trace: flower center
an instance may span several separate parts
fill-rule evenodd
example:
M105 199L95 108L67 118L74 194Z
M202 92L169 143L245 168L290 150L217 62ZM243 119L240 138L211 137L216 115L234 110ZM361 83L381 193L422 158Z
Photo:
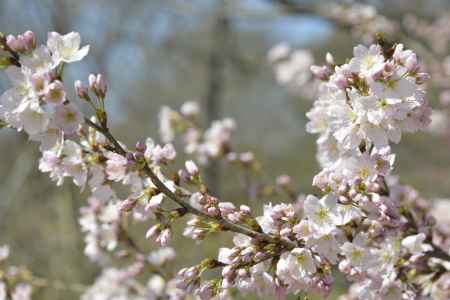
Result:
M329 215L329 212L327 208L321 207L323 208L320 208L316 214L319 220L323 221L327 219L328 219Z

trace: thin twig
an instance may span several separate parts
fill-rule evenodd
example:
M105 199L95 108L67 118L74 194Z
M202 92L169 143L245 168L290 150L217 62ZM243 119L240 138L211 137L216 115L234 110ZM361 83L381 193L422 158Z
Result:
M269 243L280 244L289 249L295 248L297 244L290 241L277 238L267 234L258 232L237 224L232 223L221 217L213 217L195 208L185 201L181 199L164 184L146 163L143 168L144 173L149 177L154 185L164 194L169 198L185 209L187 213L193 214L217 222L225 230L243 234L256 239ZM87 125L92 127L104 135L111 143L114 147L114 151L119 154L125 156L127 152L114 137L111 133L109 129L97 124L85 117L85 121Z

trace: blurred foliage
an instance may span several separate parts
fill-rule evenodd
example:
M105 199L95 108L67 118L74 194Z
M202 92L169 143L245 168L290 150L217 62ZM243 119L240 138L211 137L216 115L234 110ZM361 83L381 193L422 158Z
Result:
M311 181L318 168L314 158L315 152L314 137L305 133L305 114L312 102L291 94L275 83L270 66L266 62L266 53L276 42L287 41L295 47L311 47L318 62L322 61L326 51L333 53L338 62L350 55L355 41L349 34L314 16L302 15L287 15L265 0L229 1L225 12L229 21L229 40L221 50L216 48L217 39L214 24L222 5L221 1L202 0L192 1L159 0L143 1L95 0L0 0L0 30L7 33L18 33L31 29L37 33L40 41L44 41L48 31L80 31L84 43L91 44L91 52L88 59L71 67L68 71L66 82L73 82L76 78L86 80L89 72L104 72L109 80L110 90L107 102L113 122L113 131L122 141L132 145L137 140L150 136L157 138L157 113L161 105L177 106L187 100L195 100L205 103L210 82L209 57L213 51L225 51L219 115L234 117L238 125L234 146L239 151L254 151L272 176L289 173L302 193L312 192ZM36 145L8 129L2 129L0 133L0 150L2 154L2 163L0 167L0 243L10 243L14 262L29 265L37 275L66 282L91 283L99 270L83 256L83 239L77 223L78 211L85 198L69 181L59 188L37 170L39 155ZM401 145L397 147L398 157L397 171L403 182L412 184L426 197L450 197L450 167L449 142L423 134L405 137ZM173 246L183 247L176 268L194 263L206 256L216 256L217 245L225 243L221 237L210 237L206 243L196 244L178 235ZM441 9L446 1L369 1L377 5L391 17L401 17L406 11L431 16ZM222 168L220 179L220 198L239 203L248 202L237 176L228 176L235 170ZM38 299L78 299L79 295L68 290L40 290ZM141 246L148 249L155 246L150 242L142 239ZM252 201L250 205L261 211L263 203ZM0 91L7 87L5 78L0 76ZM141 227L134 236L144 236ZM275 202L284 199L266 199Z

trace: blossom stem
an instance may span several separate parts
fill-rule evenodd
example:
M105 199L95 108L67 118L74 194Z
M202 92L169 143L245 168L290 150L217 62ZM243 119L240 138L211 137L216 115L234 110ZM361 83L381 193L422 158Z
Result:
M188 203L181 199L164 184L147 164L144 164L143 170L157 188L164 194L179 205L189 213L208 219L215 221L225 230L243 234L248 236L268 243L279 244L283 245L286 249L292 249L296 247L296 243L286 240L280 239L264 233L258 232L237 224L232 223L221 217L213 217L195 208ZM112 143L115 152L126 157L126 151L114 137L111 133L109 129L101 125L96 124L87 118L84 119L87 125L92 127L101 133Z

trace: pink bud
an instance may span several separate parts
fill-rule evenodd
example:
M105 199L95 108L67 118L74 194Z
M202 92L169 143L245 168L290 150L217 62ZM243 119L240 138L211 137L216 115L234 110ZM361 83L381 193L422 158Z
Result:
M235 152L231 152L227 154L227 160L230 162L235 162L237 159L237 154Z
M16 44L16 39L13 35L9 34L6 38L6 43L8 46L9 47L14 50L15 42Z
M292 232L291 228L287 227L285 228L284 228L280 231L280 235L284 237L288 237Z
M31 31L27 30L23 35L26 48L30 51L31 51L36 48L36 39L35 34Z
M86 99L88 96L88 90L86 86L84 86L80 80L76 80L74 84L76 93L78 97L82 99Z
M339 198L338 197L340 203L343 204L349 204L351 201L346 197L342 195L340 195Z
M405 62L405 66L408 70L409 71L416 71L418 67L418 63L416 54L415 53L411 53L413 54L409 55Z
M88 76L89 88L95 91L96 89L96 76L93 74L91 74Z
M136 147L136 151L141 152L145 152L146 148L146 144L144 142L140 141L139 140L136 144L135 149Z
M208 215L212 216L216 216L218 215L218 211L216 207L209 207L207 210Z
M169 228L165 228L158 237L157 239L157 243L158 241L162 247L168 246L167 245L171 238L171 230Z
M250 215L251 213L251 208L249 206L245 205L241 205L240 208L240 212L246 215Z
M283 186L288 186L291 182L291 177L288 175L281 175L277 177L276 181L277 185L281 186L285 187Z
M97 92L101 98L104 98L106 94L107 90L107 85L105 77L103 74L98 74L95 82Z
M219 205L220 212L225 215L235 212L236 209L233 203L229 202L220 202Z
M259 251L259 252L256 253L254 257L256 261L260 261L264 259L266 257L266 253L264 252Z
M235 270L232 265L229 265L225 266L222 270L222 276L228 278L234 277L235 275Z
M187 171L191 176L195 176L198 175L199 171L197 165L192 161L190 160L185 162L185 166Z
M327 64L332 65L336 64L335 63L333 55L331 53L327 52L326 55L326 60Z
M328 66L320 66L314 65L310 67L310 69L311 71L316 78L323 81L328 80L329 74L330 73L329 70Z
M247 277L248 275L248 271L246 269L242 268L238 270L238 275L241 277Z
M157 225L154 225L147 231L145 236L147 239L154 238L160 234L161 230L161 225L159 224L155 224Z
M245 164L251 163L254 159L254 154L251 152L245 152L240 154L240 161Z
M348 80L347 79L344 75L340 74L338 74L333 80L333 82L338 88L343 90L343 89L347 88L348 84Z
M137 199L133 198L129 198L125 200L120 204L120 211L124 212L128 212L132 210L136 205L137 203Z
M6 42L9 47L14 51L19 52L23 52L27 49L25 47L25 43L22 36L22 38L17 37L17 38L12 35L8 35L6 39Z

